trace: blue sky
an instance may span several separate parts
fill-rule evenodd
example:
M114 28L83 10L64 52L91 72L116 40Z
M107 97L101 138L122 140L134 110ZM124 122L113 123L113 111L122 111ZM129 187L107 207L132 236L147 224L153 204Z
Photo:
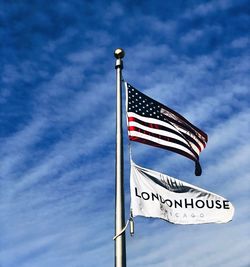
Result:
M170 152L136 143L132 145L135 162L144 167L157 170L223 196L232 202L236 210L233 221L227 224L192 225L188 226L170 224L159 219L135 218L135 237L127 236L127 262L129 267L201 267L245 267L250 265L249 246L250 225L249 221L250 185L250 146L248 142L250 129L249 58L249 44L250 9L247 1L218 0L214 1L63 1L2 1L0 12L0 35L2 40L0 50L1 71L0 92L0 214L0 267L76 267L113 266L114 237L115 103L115 76L113 51L118 47L123 47L126 53L124 60L124 79L143 92L180 113L208 134L209 139L207 147L201 154L202 176L196 178L192 161ZM126 126L124 121L125 178L126 217L129 217L129 168Z

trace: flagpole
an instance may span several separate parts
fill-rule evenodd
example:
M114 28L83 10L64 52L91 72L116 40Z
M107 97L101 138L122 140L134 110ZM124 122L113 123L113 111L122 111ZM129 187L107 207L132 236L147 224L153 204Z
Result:
M126 267L126 248L125 231L120 235L125 225L125 219L124 196L124 178L123 171L124 173L123 160L123 142L122 119L122 75L123 63L122 59L125 54L123 49L119 48L115 50L114 55L116 59L115 70L116 68L116 88L117 94L116 117L116 188L115 211L115 236L117 236L115 240L115 267Z

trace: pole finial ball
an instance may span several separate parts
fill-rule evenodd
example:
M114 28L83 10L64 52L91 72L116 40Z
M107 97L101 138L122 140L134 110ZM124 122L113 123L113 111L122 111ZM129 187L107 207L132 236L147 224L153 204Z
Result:
M125 55L125 53L123 49L121 48L117 48L114 53L114 56L118 59L120 59L124 57Z

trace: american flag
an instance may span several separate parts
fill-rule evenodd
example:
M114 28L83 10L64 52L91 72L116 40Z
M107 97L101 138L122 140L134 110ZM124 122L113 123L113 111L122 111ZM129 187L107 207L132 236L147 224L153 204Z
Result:
M195 162L196 169L195 172L196 175L201 175L201 168L199 162L199 154L206 146L208 139L207 134L192 124L182 116L176 112L162 104L145 95L129 84L125 82L126 92L126 107L127 113L128 135L130 140L139 142L169 150L180 154L189 158Z

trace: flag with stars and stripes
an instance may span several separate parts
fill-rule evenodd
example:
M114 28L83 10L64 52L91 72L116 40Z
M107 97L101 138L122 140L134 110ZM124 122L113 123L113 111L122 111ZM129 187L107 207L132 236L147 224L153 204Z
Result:
M126 107L127 113L128 135L130 140L139 142L169 150L180 154L189 158L195 162L195 173L197 176L201 175L201 167L199 163L199 154L206 146L208 139L207 134L192 124L182 116L176 112L162 104L145 95L129 84L125 82L126 92Z

